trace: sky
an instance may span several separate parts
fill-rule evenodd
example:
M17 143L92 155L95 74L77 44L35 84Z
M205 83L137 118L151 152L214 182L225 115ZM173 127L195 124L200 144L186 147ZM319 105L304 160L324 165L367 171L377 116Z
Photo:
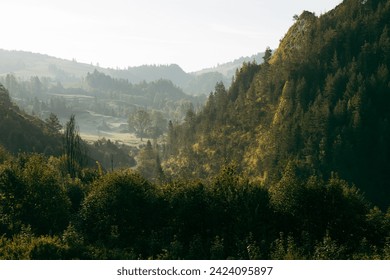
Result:
M293 16L307 10L320 15L332 9L343 0L183 0L65 0L2 0L0 22L0 49L29 51L96 65L113 68L123 68L148 64L177 64L188 72L199 70L234 60L243 56L249 56L265 50L268 46L272 49L277 48L280 41L293 23Z

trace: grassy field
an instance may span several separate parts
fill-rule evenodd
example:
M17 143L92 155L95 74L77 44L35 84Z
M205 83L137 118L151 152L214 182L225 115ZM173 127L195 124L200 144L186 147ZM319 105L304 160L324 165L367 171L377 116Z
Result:
M139 138L133 133L125 133L115 132L99 131L98 133L94 134L90 132L84 132L80 130L80 136L86 141L91 143L103 138L108 139L109 139L114 142L118 142L121 144L125 144L125 145L138 147L141 145L146 144L146 143L148 139L144 138L142 142L140 138Z
M128 133L128 125L125 119L113 117L95 113L91 111L86 111L76 115L76 119L79 126L80 136L86 141L91 143L103 138L109 139L113 142L116 142L130 146L139 147L146 144L147 141L152 139L144 138L142 140L133 133Z

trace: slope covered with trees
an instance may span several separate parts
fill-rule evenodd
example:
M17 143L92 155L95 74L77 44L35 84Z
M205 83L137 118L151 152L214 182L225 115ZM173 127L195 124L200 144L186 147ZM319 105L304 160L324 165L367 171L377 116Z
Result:
M34 117L27 115L11 102L8 92L0 83L0 144L9 151L15 153L20 151L29 152L37 152L47 154L54 154L59 155L61 148L61 139L54 129L54 130L46 123Z
M172 154L165 162L166 170L174 175L182 173L186 176L205 177L217 173L225 163L236 162L238 170L246 175L252 182L274 183L280 180L288 163L293 161L302 176L316 175L328 180L333 172L357 186L375 203L384 207L389 206L390 188L389 184L390 164L389 142L390 132L388 123L390 111L389 87L390 43L389 21L390 1L361 1L347 0L332 11L319 17L309 12L302 13L287 33L276 52L271 57L269 50L263 65L247 64L237 73L233 84L228 90L219 84L210 96L207 104L201 113L196 115L190 113L184 125L173 128L169 138Z

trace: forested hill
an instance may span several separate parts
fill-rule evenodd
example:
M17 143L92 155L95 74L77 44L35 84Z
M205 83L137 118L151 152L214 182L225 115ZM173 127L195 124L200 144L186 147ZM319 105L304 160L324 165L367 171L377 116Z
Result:
M13 153L22 152L32 152L43 153L47 155L60 155L62 147L62 142L61 138L55 129L51 127L46 123L39 119L28 115L23 112L15 105L10 100L8 92L0 83L0 147L2 146L7 150Z
M376 204L386 207L390 204L390 78L389 72L390 58L390 0L346 0L333 10L319 17L309 12L302 13L288 31L274 55L268 50L265 55L265 62L261 65L250 63L244 65L237 75L231 87L227 89L221 84L217 84L215 91L211 94L203 111L198 114L189 111L184 125L170 128L169 143L170 156L164 160L165 171L174 175L205 178L218 173L222 166L231 164L251 181L272 185L294 172L294 176L302 179L314 175L325 180L333 176L338 176L357 186Z

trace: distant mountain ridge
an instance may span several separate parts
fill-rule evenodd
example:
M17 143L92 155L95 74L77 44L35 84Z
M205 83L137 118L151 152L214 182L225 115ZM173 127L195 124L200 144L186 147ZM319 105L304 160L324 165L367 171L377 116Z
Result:
M217 72L222 74L227 77L231 77L231 76L235 75L236 69L240 69L243 63L248 62L255 62L260 65L263 61L264 52L260 53L258 53L254 55L250 56L241 57L231 62L223 63L224 64L219 64L215 67L207 68L194 72L192 74L199 75L212 72Z
M195 95L203 94L207 94L214 89L216 83L222 81L226 86L230 85L232 77L235 73L236 69L240 68L244 62L248 62L257 61L258 63L262 62L262 52L249 57L242 57L231 62L220 64L215 67L201 70L187 74L178 64L162 65L145 65L123 69L104 68L97 65L82 63L72 60L61 59L47 55L23 51L12 51L0 49L0 77L11 73L23 79L28 79L34 76L43 77L47 77L65 84L74 84L87 75L87 73L92 73L95 69L112 77L126 79L131 83L138 83L143 81L150 82L162 79L170 80L176 85L180 87L187 93Z
M80 78L86 75L86 73L90 72L99 67L83 63L79 63L74 60L73 61L64 59L57 58L47 55L36 53L21 51L11 51L0 49L0 75L13 74L18 77L29 79L31 76L48 77L62 82L66 82L73 79Z

